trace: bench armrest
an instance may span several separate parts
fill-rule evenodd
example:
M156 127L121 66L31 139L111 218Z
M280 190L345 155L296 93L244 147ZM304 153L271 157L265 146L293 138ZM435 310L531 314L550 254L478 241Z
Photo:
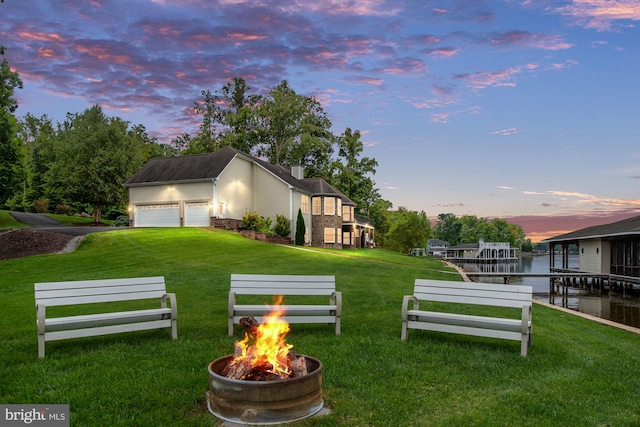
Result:
M330 299L330 304L332 305L336 305L336 316L341 316L342 306L342 293L339 291L335 291L331 294Z
M169 300L170 307L172 311L173 316L177 315L177 306L176 297L174 293L165 293L161 298L161 307L166 309L167 305L167 300Z
M405 295L403 299L402 310L402 318L403 320L407 320L408 316L409 304L411 300L413 303L413 309L418 311L419 307L419 302L417 298L415 296L411 295Z

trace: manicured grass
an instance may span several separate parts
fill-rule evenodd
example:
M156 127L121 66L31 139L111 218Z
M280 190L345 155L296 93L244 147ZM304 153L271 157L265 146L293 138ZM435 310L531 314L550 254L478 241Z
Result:
M21 223L16 220L11 216L9 211L4 210L0 210L0 230L20 228L27 227L26 225Z
M94 222L94 218L90 218L78 216L74 216L55 214L44 214L64 224L70 225L77 224L90 224ZM111 220L102 219L100 224L106 226L110 225L115 221Z
M319 358L323 364L323 395L331 414L307 419L292 425L309 426L628 426L640 424L640 409L636 401L640 390L640 336L537 305L533 309L533 344L526 359L520 356L520 342L410 330L408 342L400 341L402 296L411 293L415 277L451 279L453 275L437 261L376 250L343 252L299 250L248 240L228 231L185 229L135 229L89 235L75 252L62 255L47 255L0 262L0 286L4 308L0 320L0 403L69 403L73 426L209 426L222 424L206 410L205 393L208 388L207 364L233 351L233 341L241 336L239 327L234 338L226 337L227 297L230 273L301 274L335 274L337 288L343 292L344 311L341 337L328 325L292 325L288 339L296 352ZM47 343L47 358L38 360L33 292L33 282L142 276L164 275L169 291L177 294L179 339L173 342L166 329Z

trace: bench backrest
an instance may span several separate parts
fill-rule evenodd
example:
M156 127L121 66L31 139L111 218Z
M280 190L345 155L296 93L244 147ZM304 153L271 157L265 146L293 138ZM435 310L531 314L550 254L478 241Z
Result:
M264 275L242 274L231 274L231 280L230 291L240 295L331 295L335 290L335 276L318 276L296 275Z
M520 308L524 305L532 305L532 287L524 285L512 285L471 282L458 282L435 280L416 279L414 286L414 296L419 300L473 304L506 307Z
M76 281L35 283L35 305L58 306L93 303L122 301L161 298L166 292L164 277L154 277Z

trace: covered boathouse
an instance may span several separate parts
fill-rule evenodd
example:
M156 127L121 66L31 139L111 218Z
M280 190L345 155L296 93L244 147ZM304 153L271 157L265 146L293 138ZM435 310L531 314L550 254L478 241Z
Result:
M621 286L623 291L634 286L640 286L640 215L628 219L608 224L590 227L553 237L542 241L549 243L550 255L550 272L571 272L590 273L597 277L605 277L604 281L608 282L609 287ZM579 255L578 271L569 269L569 245L577 245ZM555 262L559 256L561 262ZM606 283L597 283L602 287Z
M462 244L446 248L446 252L445 259L452 261L472 262L483 263L492 263L517 261L517 249L511 247L509 242L485 242L481 238L478 243L474 243Z

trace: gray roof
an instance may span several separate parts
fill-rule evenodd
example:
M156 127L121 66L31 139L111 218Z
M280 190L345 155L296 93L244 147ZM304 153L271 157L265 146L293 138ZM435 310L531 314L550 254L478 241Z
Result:
M356 206L354 202L341 192L333 187L329 184L322 178L305 178L299 181L308 188L314 195L335 196L341 198L343 204L353 205Z
M299 180L292 176L290 170L281 166L271 164L263 160L228 146L226 146L215 152L211 153L165 158L152 158L145 164L131 177L125 182L124 186L129 187L166 184L170 183L211 181L218 177L235 157L241 157L257 164L286 183L306 193L321 195L334 195L341 198L344 204L356 204L342 193L334 188L321 178L306 178Z
M608 224L593 226L543 240L543 242L575 241L590 238L599 238L616 237L628 235L636 235L640 234L640 216L634 217Z
M428 240L428 244L434 246L447 246L447 247L451 244L447 241L445 241L435 238L433 238Z
M229 163L239 152L230 147L226 147L213 153L164 158L152 158L146 163L131 177L124 183L125 187L129 187L143 185L173 183L178 182L189 182L213 180L219 176L220 174Z
M454 250L474 249L479 249L479 243L463 243L465 244L460 244L449 248L449 249Z

